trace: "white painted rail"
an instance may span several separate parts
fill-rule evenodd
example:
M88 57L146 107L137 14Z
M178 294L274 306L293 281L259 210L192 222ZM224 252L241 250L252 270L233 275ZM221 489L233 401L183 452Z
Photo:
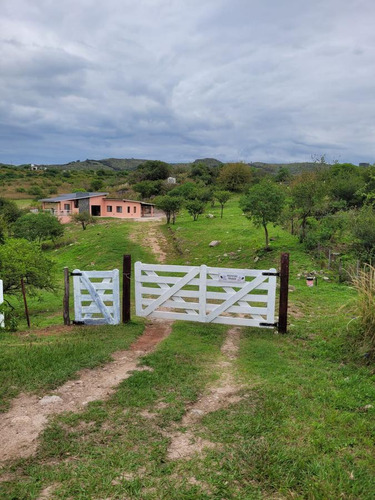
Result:
M3 304L4 300L3 293L3 280L0 280L0 305ZM4 318L4 314L0 312L0 328L4 328L5 327Z
M218 323L234 325L262 327L275 327L276 269L261 270L235 269L200 266L155 265L136 262L135 273L136 315L146 317Z
M119 283L119 273L118 269L107 271L81 271L76 268L73 272L75 322L87 324L110 324L114 325L120 323L120 306Z

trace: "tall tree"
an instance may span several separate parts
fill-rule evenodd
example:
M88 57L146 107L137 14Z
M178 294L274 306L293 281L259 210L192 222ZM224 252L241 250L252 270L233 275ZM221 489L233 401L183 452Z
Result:
M248 218L257 226L263 227L265 234L266 249L269 250L269 236L267 227L270 222L276 224L279 220L283 207L285 198L283 190L280 186L269 180L265 180L260 183L255 185L249 189L248 193L240 199L240 206Z
M205 202L197 199L193 200L190 200L186 202L185 206L188 212L193 218L194 221L198 220L199 215L204 213L205 207Z
M54 215L47 213L40 213L36 214L30 213L32 214L26 214L20 217L12 226L13 235L17 238L22 238L33 241L41 242L47 240L54 240L64 234L64 227Z
M76 223L81 224L83 230L87 230L86 229L89 224L96 224L96 220L93 216L92 217L88 211L82 211L84 212L77 213L72 215L72 221Z
M54 268L54 262L43 253L37 244L23 239L15 239L9 238L4 244L0 246L0 275L3 281L4 293L9 294L17 294L21 289L21 278L23 278L30 292L36 291L38 289L54 290L54 278L53 274Z
M223 213L224 207L227 202L230 198L231 197L231 193L228 191L217 191L214 196L215 196L221 207L221 218L223 218Z
M220 171L218 179L218 183L225 189L231 191L240 192L245 190L250 183L252 178L252 171L250 166L246 164L242 163L228 163L223 166Z
M163 211L166 214L167 224L171 224L170 223L172 219L172 224L175 224L176 217L178 213L182 206L183 200L179 197L164 195L166 196L160 196L155 199L155 203L156 207Z
M327 193L327 188L318 175L318 173L305 171L296 177L291 186L291 206L301 222L301 231L300 238L302 242L306 236L306 227L308 217L314 216L323 211L324 207L324 199Z

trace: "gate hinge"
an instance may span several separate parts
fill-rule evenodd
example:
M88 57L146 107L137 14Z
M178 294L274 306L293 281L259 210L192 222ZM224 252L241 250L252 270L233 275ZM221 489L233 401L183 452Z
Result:
M280 273L278 272L263 272L262 275L265 276L280 276Z
M272 323L265 322L261 322L260 321L259 326L270 327L278 327L278 322Z
M76 321L74 320L72 321L73 325L85 325L84 321Z
M70 276L82 276L82 273L80 272L75 272L77 273L73 272L70 272Z

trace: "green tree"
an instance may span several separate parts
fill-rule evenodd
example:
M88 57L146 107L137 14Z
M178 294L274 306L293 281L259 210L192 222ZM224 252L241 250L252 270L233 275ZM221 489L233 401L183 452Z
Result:
M170 168L169 164L161 161L153 160L149 160L139 165L135 171L130 174L129 182L133 183L145 180L155 181L156 180L163 180L168 178L170 174Z
M17 238L23 238L32 241L40 242L51 239L53 241L64 234L64 227L54 215L47 213L40 213L36 214L30 213L32 214L26 214L20 217L12 226L13 235Z
M93 192L96 192L103 188L104 183L102 179L100 179L96 178L98 179L93 179L90 187Z
M218 172L218 167L210 167L202 162L198 162L192 165L190 173L190 177L194 179L195 181L199 181L205 184L205 185L212 184L216 177Z
M3 281L4 294L15 294L19 292L21 288L21 277L28 286L29 291L32 293L39 289L54 290L54 284L53 274L54 268L54 262L43 253L37 244L23 239L17 239L9 238L4 244L0 246L0 275Z
M155 202L156 207L163 211L165 213L167 220L167 224L171 224L170 223L172 219L172 224L175 224L176 217L183 204L183 200L179 197L165 195L165 196L156 197Z
M282 183L287 183L291 180L292 176L291 173L289 169L283 166L279 167L278 171L275 176L275 182Z
M84 211L72 215L72 220L73 222L81 224L83 230L87 230L86 229L89 224L96 224L96 220L93 216L92 217L88 211Z
M188 200L185 204L185 206L188 212L193 218L194 221L198 220L199 215L204 213L205 209L205 202L197 199L193 199L195 200Z
M146 199L156 195L161 194L160 193L162 186L162 182L160 181L155 181L145 180L138 183L133 186L134 190L139 193L142 199Z
M22 214L22 212L13 201L8 200L4 198L0 198L0 217L1 215L6 223L7 224L11 224L17 220Z
M308 217L314 216L320 213L324 212L324 200L327 193L327 186L322 181L316 172L309 172L305 171L296 177L291 186L291 206L301 223L301 233L300 238L302 242L306 236L306 227Z
M252 171L248 164L241 163L228 163L223 166L220 171L218 178L218 183L225 189L231 191L239 192L243 191L247 188L251 181L252 177Z
M351 228L354 239L353 246L358 256L365 262L369 262L374 259L375 255L375 211L373 205L365 205L355 213L354 220L352 221Z
M187 182L185 183L172 189L168 194L172 196L180 197L186 200L193 199L197 198L197 186L195 183L191 182Z
M266 249L269 249L268 223L272 223L276 224L279 220L283 207L285 198L284 193L281 187L269 180L265 180L260 183L255 185L249 189L248 193L240 199L240 206L248 218L257 226L262 226L264 230L265 234Z
M223 218L223 216L224 206L231 196L231 193L228 191L216 191L215 193L215 197L219 203L221 208L220 217Z
M328 179L327 178L329 192L334 201L344 201L347 206L350 207L358 206L362 198L361 193L365 186L365 181L362 175L359 167L351 164L336 164L330 168L327 175Z

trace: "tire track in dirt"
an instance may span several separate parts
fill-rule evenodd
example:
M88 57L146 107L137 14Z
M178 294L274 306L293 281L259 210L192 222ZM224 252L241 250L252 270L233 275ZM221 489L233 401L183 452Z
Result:
M147 325L143 334L130 346L129 350L118 351L112 354L113 361L103 366L93 369L85 369L78 372L78 380L70 380L57 389L51 392L52 396L45 396L41 398L35 395L22 394L14 399L8 412L0 415L0 440L1 446L0 463L10 459L31 457L36 451L38 444L38 437L48 423L48 417L68 411L78 411L84 408L91 401L107 399L113 393L120 382L131 376L133 371L147 370L149 368L138 366L138 362L141 357L153 351L161 341L170 334L172 327L172 322L154 320L156 321Z
M160 224L159 222L155 223L155 221L151 221L146 223L138 225L134 224L132 228L133 230L130 237L132 241L144 247L147 247L151 249L152 253L156 256L159 263L164 264L167 258L167 254L164 248L167 248L168 244L166 239L163 234L159 229Z
M201 454L205 449L217 447L214 443L203 439L195 435L195 427L205 415L223 408L238 402L242 399L238 392L244 387L236 381L233 372L233 363L238 354L241 328L237 327L232 327L228 332L221 348L221 352L224 359L218 362L213 368L222 374L219 379L213 386L209 387L207 392L195 403L188 408L181 422L181 426L186 427L186 432L176 432L167 434L171 441L167 453L168 460L187 459L196 453Z

